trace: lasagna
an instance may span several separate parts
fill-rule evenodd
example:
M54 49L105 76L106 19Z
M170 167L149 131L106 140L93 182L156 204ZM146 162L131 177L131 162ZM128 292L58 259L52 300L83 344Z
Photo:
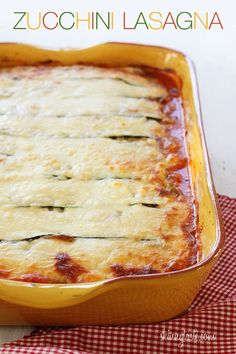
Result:
M119 277L162 273L186 268L196 263L199 256L196 218L189 169L189 160L185 144L185 126L182 112L181 85L173 72L145 67L99 67L84 65L62 66L47 64L36 66L21 66L0 69L0 278L39 283L73 283L97 281Z

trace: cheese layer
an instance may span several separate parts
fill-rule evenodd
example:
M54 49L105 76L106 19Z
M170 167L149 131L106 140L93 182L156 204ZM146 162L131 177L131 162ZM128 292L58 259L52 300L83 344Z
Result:
M157 137L163 135L163 128L161 124L154 120L150 120L144 117L116 116L105 116L107 115L95 116L61 117L59 118L55 116L47 117L37 117L33 115L29 116L16 116L2 115L0 121L0 133L4 134L28 137L38 136L47 137L78 138L101 137L109 137L130 136L137 137L141 136L152 137Z
M93 82L98 79L111 79L120 80L131 85L152 88L160 90L163 94L163 96L167 95L167 91L165 87L158 82L158 80L146 75L146 71L141 68L135 67L108 68L79 65L74 65L72 66L54 66L22 67L6 68L0 69L0 78L2 82L13 81L24 80L24 86L30 81L40 81L47 85L51 80L56 83L65 83L69 80L77 81L82 79L87 80L92 80Z
M166 206L161 208L155 208L139 205L117 206L93 208L88 207L59 209L61 208L15 207L0 207L0 233L3 239L16 240L34 237L40 235L55 234L59 234L63 233L70 236L99 237L127 237L151 239L159 238L160 233L173 234L182 238L180 225L170 224L166 228L166 215L168 214L174 218L178 218L179 222L184 222L188 215L182 203L172 205L171 203ZM139 221L143 219L145 223Z
M2 155L2 160L0 166L0 172L6 177L29 176L54 178L63 179L71 178L88 179L97 179L109 177L122 177L120 178L138 177L142 178L140 170L150 169L155 160L157 164L163 157L156 140L143 138L130 141L129 139L110 139L102 138L80 139L59 138L53 139L41 137L29 138L0 135L0 155Z
M0 204L7 206L38 206L73 207L93 207L102 206L122 205L144 204L157 205L165 205L168 199L158 195L154 185L150 183L145 184L141 181L137 180L110 178L99 180L87 180L85 181L77 179L62 180L58 182L58 179L23 177L18 176L14 181L10 178L2 179L0 185Z
M72 93L75 98L87 96L98 96L102 95L112 97L110 96L141 98L160 98L165 96L165 90L160 86L152 84L146 86L141 84L133 85L127 82L110 78L102 78L102 76L98 79L88 80L81 78L74 80L73 79L58 81L60 80L49 80L45 81L39 80L29 80L25 82L23 88L20 80L15 81L14 85L12 85L12 80L2 80L1 85L2 89L0 99L20 99L23 94L26 98L33 99L37 99L39 95L50 94L51 98L63 97L64 99L70 97Z
M104 114L105 115L122 115L145 116L162 119L163 115L160 108L160 103L156 101L143 98L121 97L116 96L108 99L107 96L101 95L79 97L75 97L72 95L65 95L62 89L60 94L47 94L43 97L41 92L32 97L27 97L27 99L22 101L22 96L1 98L0 114L16 115L23 116L29 114L43 116L50 116L55 115L59 117L62 116L71 116ZM91 98L93 103L91 104Z
M66 242L59 239L42 238L30 242L26 241L21 241L13 243L8 241L0 243L1 264L2 274L4 274L12 279L47 283L61 283L84 282L97 281L114 277L119 276L138 274L150 274L160 272L168 271L173 265L178 263L179 257L179 250L181 249L183 259L189 257L189 249L186 243L181 239L172 237L168 242L168 246L165 242L157 240L147 241L138 241L119 239L90 239L80 238Z

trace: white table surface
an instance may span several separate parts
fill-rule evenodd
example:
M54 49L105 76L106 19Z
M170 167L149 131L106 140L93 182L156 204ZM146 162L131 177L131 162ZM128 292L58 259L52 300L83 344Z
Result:
M198 76L202 106L203 119L213 175L217 191L225 195L236 197L236 117L235 113L236 95L236 60L235 41L236 29L233 18L236 8L235 2L231 0L220 1L216 0L208 0L201 4L193 0L178 0L178 5L172 0L147 1L137 0L132 5L126 0L114 1L113 5L108 7L105 0L99 0L99 6L95 6L95 2L91 0L84 1L80 0L66 0L66 7L49 0L40 0L40 6L29 0L22 0L20 9L18 0L11 0L3 4L0 16L0 41L6 41L22 42L51 47L80 47L108 41L123 41L168 46L187 53L195 63ZM132 31L125 32L118 28L112 32L106 31L89 31L83 30L79 32L63 31L59 32L53 31L49 32L41 30L32 32L22 31L13 31L10 25L13 21L13 11L27 10L32 11L48 11L52 10L57 11L75 11L82 10L85 14L89 11L114 11L118 14L123 10L130 14L130 19L141 11L145 12L158 11L166 14L169 10L177 14L181 11L196 11L200 13L217 11L221 14L224 27L224 31L215 29L210 31L203 30L189 31L177 31L173 30L157 31L147 31L139 29ZM0 343L20 338L31 331L33 327L0 327Z

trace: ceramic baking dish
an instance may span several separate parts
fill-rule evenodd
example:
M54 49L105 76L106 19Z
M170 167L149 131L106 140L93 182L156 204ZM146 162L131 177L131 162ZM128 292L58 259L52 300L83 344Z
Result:
M178 316L185 312L189 307L218 258L222 249L224 241L224 233L217 199L211 176L203 132L196 79L192 63L184 54L167 48L120 43L108 43L86 49L61 51L47 50L21 44L2 43L0 47L0 66L31 65L53 62L69 65L79 63L83 64L120 66L127 65L141 65L164 69L172 69L182 82L182 94L185 125L188 133L186 137L188 153L190 158L190 170L192 182L199 218L199 229L201 233L202 253L202 260L195 265L186 269L162 274L127 276L99 282L66 285L48 284L36 284L0 279L0 325L67 325L90 324L121 324L150 323L162 321Z

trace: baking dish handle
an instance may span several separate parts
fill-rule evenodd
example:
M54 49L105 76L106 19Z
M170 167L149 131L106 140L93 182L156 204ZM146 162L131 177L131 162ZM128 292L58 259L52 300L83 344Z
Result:
M51 309L62 308L79 304L88 300L89 299L109 290L111 284L102 282L77 284L64 285L46 284L38 284L19 282L8 280L0 280L0 299L9 303L35 308ZM111 287L114 288L115 284Z

